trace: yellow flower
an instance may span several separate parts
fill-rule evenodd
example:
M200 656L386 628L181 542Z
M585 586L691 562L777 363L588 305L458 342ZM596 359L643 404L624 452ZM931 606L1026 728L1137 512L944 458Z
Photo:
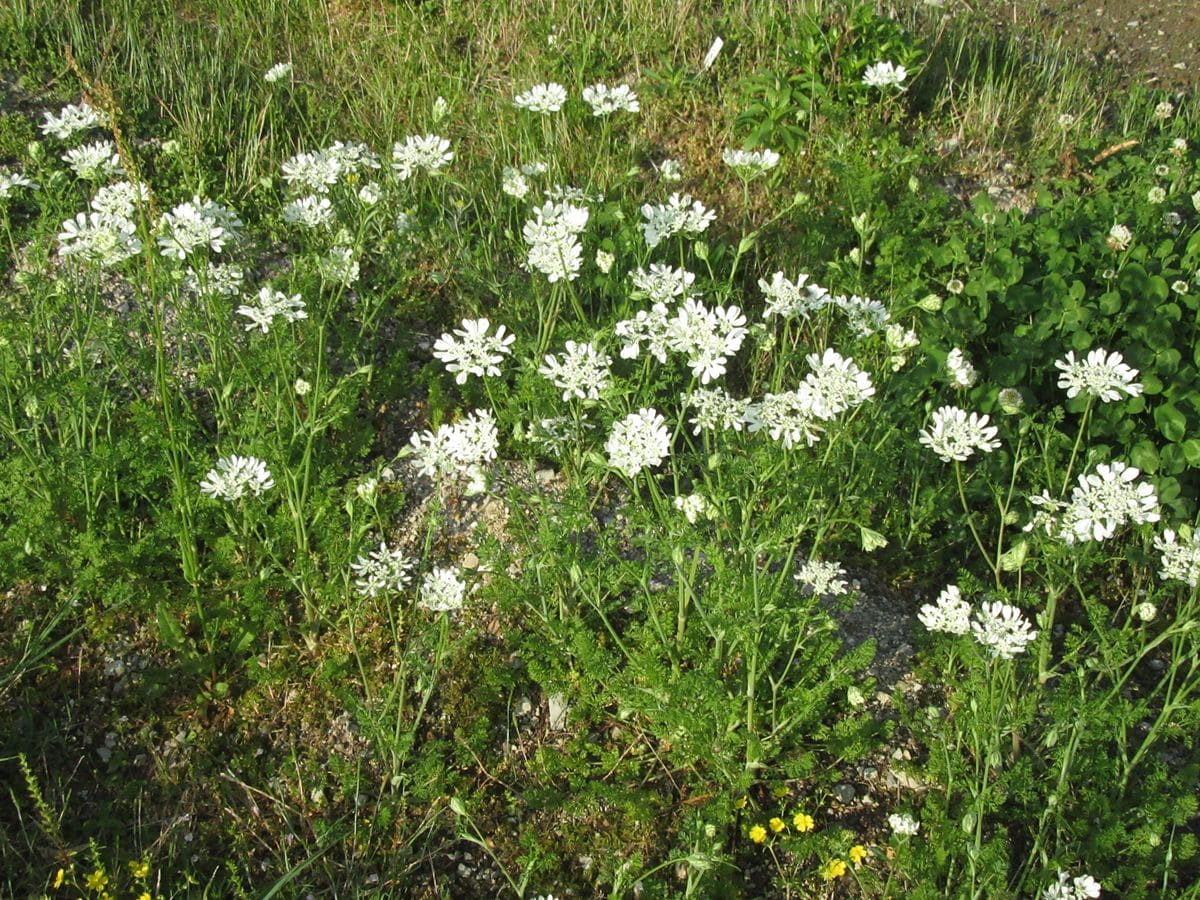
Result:
M152 896L148 891L144 891L136 900L152 900Z
M108 878L103 869L96 869L87 876L85 883L89 890L99 892L103 890L108 882Z
M148 876L150 868L147 860L130 861L128 865L131 873L133 877L140 880L144 879Z
M772 831L777 833L782 831L787 827L783 820L777 817L774 817L769 820L769 826Z
M827 881L831 881L844 875L847 870L847 865L843 860L834 858L825 865L821 871L822 877Z
M807 814L798 812L793 817L792 823L794 828L800 832L807 832L813 830L815 824L813 818Z
M751 840L757 844L761 844L766 839L767 833L766 829L760 825L754 825L749 830L749 836Z
M62 886L65 876L65 872L63 868L59 868L56 872L52 887L56 890Z
M868 856L868 852L864 846L860 845L854 845L849 851L849 856L851 860L855 865L859 865Z
M747 797L741 797L736 800L734 804L735 808L739 810L744 809L747 804Z

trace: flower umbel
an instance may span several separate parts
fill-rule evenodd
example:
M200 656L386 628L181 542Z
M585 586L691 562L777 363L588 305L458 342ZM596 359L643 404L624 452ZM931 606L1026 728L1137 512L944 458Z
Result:
M444 362L449 373L456 374L455 382L463 385L469 376L496 376L500 374L499 365L505 356L511 353L510 347L515 341L515 335L507 333L504 325L498 325L495 334L489 334L490 322L486 317L475 320L463 319L460 328L451 333L444 333L434 344L434 357Z
M644 468L658 466L669 453L670 437L663 416L652 408L643 408L614 424L611 434L605 445L610 464L628 477L633 478Z
M1066 390L1068 398L1073 398L1083 393L1107 403L1121 399L1122 393L1130 397L1142 394L1143 386L1135 381L1138 371L1127 365L1119 352L1108 352L1102 349L1089 350L1086 360L1076 360L1074 351L1068 351L1066 358L1055 361L1055 366L1064 373L1059 376L1058 387Z
M990 425L988 415L968 414L962 409L951 406L943 406L934 412L930 429L919 432L919 441L931 449L945 462L967 460L975 451L990 452L1001 446L997 439L998 429Z
M215 468L210 470L200 485L201 492L211 497L231 502L238 500L245 496L259 496L275 485L273 479L265 463L257 458L233 455L218 459Z

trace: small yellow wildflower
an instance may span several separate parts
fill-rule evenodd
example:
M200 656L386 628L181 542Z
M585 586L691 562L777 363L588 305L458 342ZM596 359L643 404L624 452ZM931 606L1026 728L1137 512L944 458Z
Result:
M812 831L815 826L814 818L807 814L798 812L793 817L792 823L794 828L800 832L805 832Z
M831 881L844 875L847 870L847 865L843 860L835 858L829 861L821 870L821 874L824 880Z
M62 886L65 876L65 871L63 868L59 868L55 875L52 887L56 890Z
M766 839L767 833L766 829L760 825L754 825L749 830L749 836L752 841L757 844L761 844Z
M868 856L868 852L864 846L860 845L854 845L849 851L849 856L851 860L855 865L859 865Z
M739 810L744 809L747 804L747 797L739 797L734 803L734 807Z
M130 861L128 865L131 873L133 877L140 880L144 879L148 876L150 868L148 860L142 860L140 861Z
M152 895L147 891L143 891L136 900L152 900Z
M108 882L108 878L103 869L96 869L87 876L85 883L89 890L100 892L104 889Z
M782 831L787 827L783 820L777 817L774 817L769 820L769 826L772 831L777 833Z

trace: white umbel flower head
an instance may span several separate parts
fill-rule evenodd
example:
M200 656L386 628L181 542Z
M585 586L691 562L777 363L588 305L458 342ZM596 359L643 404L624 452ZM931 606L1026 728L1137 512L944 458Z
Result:
M605 445L610 465L630 478L635 477L642 469L659 465L669 454L670 436L665 424L664 417L652 408L642 408L614 424L611 434Z
M691 289L696 277L693 273L682 268L674 268L669 265L651 264L648 270L640 268L630 273L630 278L633 284L632 298L637 299L646 299L653 303L668 303L678 298L685 298L691 295Z
M287 203L282 210L282 215L285 222L310 229L328 228L333 220L333 208L330 199L323 196L311 195L298 198Z
M892 814L887 818L893 834L904 836L915 836L918 832L919 826L919 822L911 816L907 814Z
M58 236L60 256L66 259L73 259L85 265L106 269L138 254L143 247L136 235L136 226L130 219L93 212L89 213L78 213L75 218L64 221Z
M869 87L874 87L882 89L892 87L901 88L908 75L906 68L902 65L897 65L889 61L879 61L867 67L862 78L862 83Z
M583 89L583 99L591 106L594 117L603 117L619 112L636 113L640 111L640 105L637 96L628 84L622 84L611 88L602 83Z
M768 320L776 316L784 318L808 318L810 314L825 305L829 297L829 291L815 283L808 284L809 274L801 273L794 281L787 278L783 272L775 272L770 281L759 279L758 286L768 301L763 311L763 318Z
M511 353L510 347L516 339L515 335L507 333L504 325L498 325L495 334L490 334L490 322L486 317L475 320L463 319L460 328L451 333L443 333L434 344L434 357L444 362L448 372L456 375L455 382L463 385L469 376L498 376L501 372L499 366L505 356Z
M431 572L425 575L419 592L418 605L432 612L451 612L462 608L466 592L466 585L459 577L458 569L453 568L435 567Z
M1089 351L1085 360L1075 360L1074 351L1069 351L1065 359L1055 360L1055 366L1064 373L1059 376L1058 387L1066 390L1068 398L1073 398L1082 393L1105 402L1120 400L1123 394L1133 397L1142 393L1144 387L1134 380L1139 372L1127 365L1119 352L1108 352L1100 348Z
M290 76L293 70L293 64L289 62L280 62L271 66L263 75L263 80L268 83L276 83Z
M848 592L848 585L845 579L846 572L840 563L822 561L818 559L810 559L803 564L794 575L794 580L803 586L812 596L842 596Z
M715 212L708 209L699 201L686 194L673 193L666 204L644 204L641 209L642 216L646 221L641 225L648 248L653 249L664 240L676 234L683 234L694 237L705 231L716 218Z
M433 172L442 169L454 160L454 152L450 150L450 140L431 134L421 136L408 136L403 143L397 141L393 148L393 161L392 166L401 180L406 180L419 170Z
M64 107L57 116L47 110L44 114L44 121L41 127L42 133L66 141L78 132L109 124L107 117L84 101L77 105L71 104Z
M308 317L304 302L299 294L289 296L281 292L273 290L269 287L262 287L259 292L256 303L252 305L240 305L235 312L249 320L244 326L246 331L251 331L257 328L264 334L269 333L270 328L276 318L282 318L285 322L293 323Z
M928 630L965 636L970 630L970 606L961 596L960 590L957 585L950 585L941 591L933 604L924 604L918 614L918 618Z
M1107 246L1111 249L1117 251L1124 251L1129 247L1133 239L1132 231L1125 225L1121 223L1117 223L1111 227L1106 240Z
M745 424L747 412L750 404L748 400L735 398L720 388L698 388L682 398L696 413L690 421L693 426L693 434L699 435L701 431L721 431L732 430L740 432Z
M689 524L695 524L703 516L708 516L715 511L705 496L699 493L692 494L676 496L673 500L673 507L682 513Z
M1042 900L1092 900L1101 896L1101 885L1089 875L1085 874L1080 876L1072 877L1069 873L1058 870L1056 882L1045 889L1042 895Z
M919 432L919 441L931 449L945 462L967 460L975 451L990 452L1001 446L997 439L998 429L990 425L988 415L968 414L963 410L952 406L943 406L934 412L930 429Z
M519 108L544 115L558 112L567 99L567 90L559 83L542 83L532 87L527 91L514 97L514 104Z
M765 149L751 151L747 150L726 148L722 153L722 161L735 171L740 177L748 179L763 174L777 166L780 160L780 155L773 150Z
M766 431L775 440L780 441L786 450L802 443L810 447L819 441L824 427L813 411L811 390L797 390L778 393L767 393L760 402L749 404L744 412L748 432Z
M975 613L970 625L974 637L994 658L1011 659L1024 650L1027 644L1036 639L1037 634L1018 608L999 602L985 602Z
M974 366L968 361L960 348L954 347L947 356L946 366L951 378L951 382L956 388L969 388L976 382L978 374Z
M125 174L115 144L111 141L104 140L69 150L62 157L80 179L91 181L99 181L113 176Z
M381 542L378 548L365 556L359 556L351 565L351 569L358 577L355 582L356 587L362 596L374 598L391 593L397 593L410 583L413 561L396 548L389 548L385 542Z
M1154 546L1161 556L1160 578L1164 580L1180 580L1195 589L1200 582L1200 531L1192 532L1190 541L1186 539L1178 540L1174 529L1165 529L1161 535L1154 538Z
M1094 473L1081 474L1062 516L1060 524L1060 536L1068 543L1091 540L1100 541L1110 538L1119 528L1128 523L1139 524L1158 521L1160 516L1156 492L1151 484L1137 481L1141 471L1118 460L1105 464L1099 464Z
M162 254L183 261L194 251L206 249L214 253L221 252L226 243L236 238L242 223L235 213L218 203L194 196L192 201L181 204L161 216L157 227L163 232L156 240Z
M230 502L236 501L247 495L257 497L275 485L270 472L264 462L254 457L231 456L218 458L215 468L209 471L200 485L201 492L208 496Z
M114 216L131 220L136 217L138 209L146 204L150 198L149 188L141 182L136 184L126 181L100 187L89 202L93 211L107 216Z
M37 187L35 183L22 173L18 171L11 171L4 167L0 167L0 201L6 200L13 196L16 189L33 189Z
M581 344L568 340L561 358L547 354L538 372L549 380L560 390L564 401L574 398L585 400L598 400L601 392L607 389L611 383L611 357L601 353L590 343Z
M806 378L801 390L809 390L812 412L817 418L828 420L860 405L876 393L868 374L860 369L851 358L845 358L831 348L827 348L819 358L816 354L809 354L806 359L813 370Z

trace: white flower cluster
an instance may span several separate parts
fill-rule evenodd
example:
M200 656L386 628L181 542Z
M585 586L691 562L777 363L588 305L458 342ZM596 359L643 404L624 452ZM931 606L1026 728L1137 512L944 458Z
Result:
M203 266L198 270L190 268L184 272L183 287L188 294L196 297L209 296L235 297L240 294L245 277L242 268L234 264L217 263Z
M763 313L763 318L768 320L776 316L787 318L807 318L813 313L825 305L830 292L816 283L808 284L809 274L801 273L794 281L789 279L781 271L774 273L770 281L761 278L757 284L767 300Z
M886 344L891 353L889 357L889 363L893 371L898 371L907 363L908 351L920 345L920 341L915 332L898 323L890 323L885 329L884 335Z
M38 186L21 172L15 172L0 166L0 201L6 200L13 196L16 189L33 189Z
M766 149L752 151L726 148L722 153L722 161L731 168L742 178L749 178L763 174L777 166L780 160L780 155L774 151Z
M631 478L635 477L642 469L659 465L669 453L670 437L663 416L652 408L643 408L615 423L605 446L610 465Z
M231 502L236 501L247 495L257 497L275 485L270 472L264 462L254 457L243 457L236 455L219 458L215 468L209 471L200 485L201 492L211 497Z
M80 179L91 181L100 181L113 176L125 174L115 145L111 140L98 141L69 150L62 157Z
M640 268L630 273L634 288L630 295L635 299L647 299L654 303L668 303L678 298L684 298L694 295L691 290L696 278L695 274L682 268L674 268L669 265L651 264L648 270Z
M698 388L689 395L684 395L683 399L695 410L695 415L690 421L694 425L693 434L698 435L702 430L717 431L733 430L740 432L745 424L749 405L749 400L734 398L722 389Z
M682 234L694 237L705 231L716 218L715 212L708 209L699 201L686 194L673 193L666 204L644 204L641 209L642 216L646 221L641 225L648 248L653 249L666 239L676 234Z
M418 605L432 612L449 612L461 609L466 595L466 584L460 579L458 570L453 568L435 567L431 572L425 575L418 596Z
M561 280L574 280L578 277L582 262L582 245L577 236L585 229L589 216L588 208L563 200L557 203L549 201L533 211L534 217L526 222L523 229L523 236L528 246L527 264L531 268L545 275L551 283Z
M47 110L44 114L44 121L41 127L42 133L66 141L77 133L96 127L108 125L108 117L91 106L84 100L78 105L70 104L64 107L57 116Z
M716 510L703 494L697 493L686 495L680 495L673 498L673 507L682 513L689 524L695 524L701 517L710 518L715 515Z
M162 255L184 260L194 251L206 249L214 253L221 253L226 243L236 239L242 222L233 211L213 201L194 196L192 201L181 204L160 217L157 227L161 233L157 240Z
M646 343L648 352L662 363L666 362L668 352L676 352L685 356L694 376L704 385L725 373L728 358L739 350L747 333L745 316L737 306L707 308L694 298L690 297L677 307L673 316L663 303L655 303L651 309L639 311L633 319L617 322L614 331L625 342L620 352L621 358L632 359L640 355L642 343ZM667 278L651 276L643 282L644 286L663 293L676 290L685 291L692 279L681 278L672 284Z
M558 112L567 99L567 90L559 83L544 83L535 85L525 92L514 97L514 105L521 109L545 115Z
M486 317L475 320L463 319L460 328L451 333L443 333L434 344L434 357L445 363L447 371L456 375L456 383L463 385L471 374L479 377L500 375L499 366L505 356L511 353L510 347L516 340L515 335L507 333L504 325L498 325L495 334L489 334L490 322Z
M328 197L316 195L307 195L295 199L287 203L282 210L282 215L285 222L314 230L320 228L328 228L333 218L333 209L331 201Z
M562 394L563 402L573 398L587 400L598 400L601 392L611 385L610 357L602 353L590 343L581 344L568 339L561 358L547 354L538 372L551 381Z
M862 78L862 83L867 86L876 88L901 87L909 74L903 65L897 65L889 61L879 61L867 67Z
M848 585L844 577L847 571L837 562L825 562L814 558L805 562L793 576L796 581L806 588L812 596L842 596L848 592Z
M293 323L308 317L304 302L298 293L290 296L265 286L259 292L256 303L252 305L240 305L235 312L249 320L244 327L247 332L257 328L264 334L269 333L270 328L276 318L282 318L285 322Z
M87 266L107 269L141 252L142 244L136 235L136 227L130 219L93 213L78 213L74 218L64 221L58 236L60 257L75 260Z
M914 836L918 833L919 827L919 822L911 816L907 814L891 814L887 819L894 835Z
M1160 516L1157 497L1153 485L1137 481L1141 471L1117 459L1108 464L1099 464L1094 473L1081 474L1068 502L1056 501L1045 491L1039 496L1031 497L1030 502L1039 509L1033 520L1024 527L1025 532L1038 528L1070 544L1087 540L1103 541L1113 536L1117 529L1129 523L1139 524L1159 521Z
M396 548L389 548L385 542L381 542L378 549L372 551L366 556L359 556L351 565L351 569L358 577L354 583L361 596L374 598L391 593L397 593L410 583L413 561Z
M1121 399L1122 393L1128 396L1136 396L1142 393L1143 386L1135 381L1138 371L1124 363L1122 355L1118 352L1109 353L1101 348L1089 351L1085 360L1075 360L1074 351L1069 351L1065 359L1055 360L1055 366L1064 373L1059 376L1058 387L1066 390L1068 398L1073 398L1082 393L1107 403Z
M998 429L990 424L988 415L968 414L963 410L953 406L943 406L934 412L930 429L919 432L919 441L927 446L945 462L956 461L966 461L975 451L990 452L998 448L1000 443L997 439Z
M1101 891L1101 885L1090 876L1086 874L1072 878L1069 873L1058 870L1056 882L1048 887L1042 894L1042 900L1089 900L1100 897Z
M461 477L467 479L467 493L480 493L486 489L485 464L497 458L498 433L493 415L489 410L477 409L453 425L443 424L436 430L412 434L410 452L416 455L418 472L438 481L451 477Z
M148 186L140 182L135 184L127 181L122 181L113 184L100 187L93 196L90 202L92 210L103 215L133 220L137 214L139 207L144 207L151 197Z
M934 604L924 604L917 617L928 630L960 635L970 633L994 658L1009 659L1024 651L1026 645L1036 639L1037 633L1018 608L999 602L985 602L973 615L970 606L961 596L959 588L955 585L950 585L939 594Z
M378 156L367 145L357 142L343 142L339 141L324 149L298 153L284 162L281 167L283 177L293 191L325 194L345 176L379 169L381 165Z
M640 105L636 95L628 84L622 84L611 88L602 83L583 89L582 95L584 100L592 108L593 116L598 117L606 116L619 112L636 113L640 111Z
M1162 535L1154 537L1154 547L1161 555L1160 577L1165 580L1173 579L1185 582L1190 588L1196 588L1200 580L1200 531L1192 532L1190 542L1185 536L1182 541L1177 541L1177 535L1173 529L1165 529Z
M860 405L876 393L869 376L858 367L851 358L843 357L830 347L820 355L810 353L806 358L813 370L796 390L775 394L768 392L760 403L748 405L745 416L749 432L766 431L787 449L804 442L807 447L819 442L825 423Z
M976 382L978 375L977 371L972 364L968 361L960 348L956 347L949 352L946 362L946 366L951 378L952 386L959 388L969 388Z
M401 180L406 180L419 170L434 172L450 164L454 158L454 152L450 150L449 140L432 134L421 136L408 136L403 143L397 141L393 147L393 161L392 166Z
M263 75L263 80L268 83L275 83L280 81L289 76L293 70L293 64L289 62L280 62L271 66Z

